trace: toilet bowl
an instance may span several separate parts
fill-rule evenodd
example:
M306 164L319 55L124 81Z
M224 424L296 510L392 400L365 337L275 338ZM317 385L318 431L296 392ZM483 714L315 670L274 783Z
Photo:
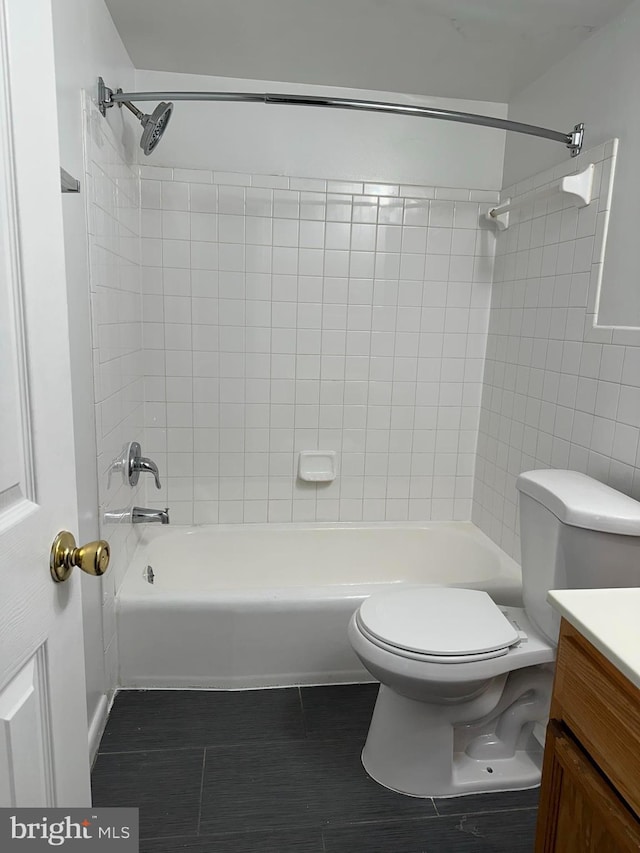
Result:
M361 761L371 777L389 789L417 797L443 797L490 791L525 789L539 784L543 751L533 732L535 725L547 722L559 621L545 600L550 588L591 588L601 586L640 586L640 503L580 473L554 470L530 472L519 476L524 608L500 607L486 593L475 590L426 586L408 586L371 595L352 616L348 630L351 645L364 666L381 684Z
M392 790L419 797L449 796L482 791L524 788L538 784L541 764L541 747L531 734L534 723L545 714L551 693L552 673L547 667L533 675L529 668L554 661L555 648L533 628L523 609L496 606L486 593L474 590L426 587L413 587L372 595L353 616L348 627L350 643L366 669L382 683L361 761L371 777ZM504 717L518 722L500 730L495 720ZM518 670L525 670L526 678L513 677Z

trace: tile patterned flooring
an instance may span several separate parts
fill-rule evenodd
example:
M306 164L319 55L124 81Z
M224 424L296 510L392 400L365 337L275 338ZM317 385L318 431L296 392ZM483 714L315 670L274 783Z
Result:
M182 691L123 691L117 697L99 749L92 777L94 806L140 806L141 853L426 853L531 853L533 846L538 790L423 801L390 792L369 779L359 761L377 691L377 684L230 692Z

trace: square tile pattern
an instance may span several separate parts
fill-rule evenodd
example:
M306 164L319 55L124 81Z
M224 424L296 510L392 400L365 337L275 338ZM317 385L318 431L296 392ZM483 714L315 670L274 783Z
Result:
M141 853L256 853L486 853L529 853L533 848L538 790L437 800L411 798L386 790L368 777L359 760L378 689L375 684L227 692L191 691L123 691L118 694L102 740L92 777L94 806L140 806Z
M614 141L584 152L577 163L567 163L504 190L502 195L525 202L512 216L508 230L498 233L483 387L472 520L517 561L520 557L516 478L523 471L542 468L565 468L582 472L640 500L640 335L637 329L616 329L597 325L597 308L602 278L617 149ZM527 195L554 182L571 171L584 169L588 163L595 163L594 195L589 206L577 209L559 197L527 204Z
M137 167L128 161L121 143L85 91L83 95L84 161L83 197L85 202L88 232L89 289L91 322L96 440L98 487L98 518L102 519L107 511L117 511L123 523L102 524L101 535L110 542L111 561L109 573L101 578L103 642L106 679L100 689L110 693L115 687L117 676L117 659L115 591L129 564L138 541L135 530L126 518L126 510L137 504L143 504L143 478L132 488L121 472L111 471L114 460L121 458L124 445L141 436L144 422L143 331L140 254L140 183Z
M141 170L142 286L145 368L145 449L166 473L162 493L148 488L149 506L170 504L174 523L467 520L471 512L472 484L495 237L479 216L497 197L496 193L428 187L335 182L323 179L279 178L277 184L260 176L142 166ZM296 481L297 451L318 449L337 452L339 477L332 483L320 485Z

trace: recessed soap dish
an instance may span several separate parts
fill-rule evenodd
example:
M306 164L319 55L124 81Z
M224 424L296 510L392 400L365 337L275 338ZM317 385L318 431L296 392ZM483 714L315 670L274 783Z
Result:
M311 482L330 482L336 479L336 451L301 451L299 455L298 476L300 480Z

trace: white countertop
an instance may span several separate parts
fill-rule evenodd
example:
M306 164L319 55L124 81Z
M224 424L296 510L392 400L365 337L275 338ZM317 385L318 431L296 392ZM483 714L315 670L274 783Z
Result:
M620 588L616 589L594 589L549 591L548 598L549 603L581 633L614 665L634 684L640 688L640 588Z

